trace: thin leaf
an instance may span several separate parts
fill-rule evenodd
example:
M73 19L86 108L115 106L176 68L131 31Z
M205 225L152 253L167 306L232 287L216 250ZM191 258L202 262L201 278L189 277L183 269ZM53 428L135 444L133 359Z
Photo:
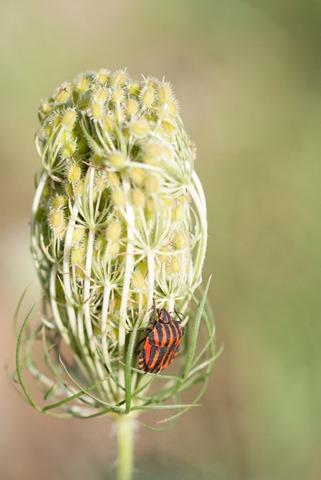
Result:
M31 317L35 305L33 305L25 318L20 330L17 341L16 350L16 369L17 379L19 383L26 401L34 408L39 411L41 411L41 407L38 406L29 393L26 386L24 378L22 372L22 356L21 358L22 350L22 344L24 332L27 325Z
M206 287L204 291L203 297L197 309L195 318L193 322L191 335L187 349L187 357L183 375L183 377L187 377L190 370L192 366L196 350L197 342L198 335L201 321L203 314L208 292L209 286L210 286L211 276L210 276L207 283Z
M100 380L94 384L87 388L85 388L76 381L73 376L72 376L63 362L60 356L59 355L59 360L62 365L64 369L64 370L71 381L79 388L82 393L87 395L91 398L95 400L97 402L102 405L104 405L109 409L114 412L122 413L125 411L121 407L112 405L97 397L91 393L89 392L94 389L105 380Z
M18 302L16 309L14 313L13 322L13 326L15 333L17 330L18 320L19 312L20 314L20 309L26 294L29 287L29 286L25 288Z
M197 407L201 405L194 403L190 403L192 404L180 404L160 405L156 405L138 406L133 408L132 410L157 410L176 409L189 409L193 407Z
M132 395L131 394L131 389L132 371L131 367L134 350L136 339L138 327L138 322L137 322L134 329L132 330L127 348L126 354L125 371L125 391L126 409L126 413L130 413Z

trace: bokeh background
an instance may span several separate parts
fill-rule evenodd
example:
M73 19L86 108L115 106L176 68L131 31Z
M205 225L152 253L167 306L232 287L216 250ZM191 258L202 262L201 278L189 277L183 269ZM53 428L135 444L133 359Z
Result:
M49 95L61 81L71 79L80 71L87 69L128 67L131 76L146 75L164 76L173 83L189 133L198 146L197 169L205 187L209 210L209 244L205 275L214 272L211 294L215 312L219 346L224 344L224 352L218 361L202 406L182 418L171 432L160 433L139 429L136 439L136 479L316 480L321 478L321 309L320 291L321 269L321 162L321 84L320 65L321 33L321 2L314 0L94 0L90 1L2 0L0 26L1 73L0 78L0 223L0 306L1 324L0 347L0 478L4 480L55 480L112 479L114 474L114 435L107 420L83 421L57 420L40 415L24 404L10 383L6 370L14 368L13 312L22 290L28 285L27 307L38 298L39 291L29 252L29 214L33 193L33 177L40 164L33 143L37 122L36 112L40 99Z

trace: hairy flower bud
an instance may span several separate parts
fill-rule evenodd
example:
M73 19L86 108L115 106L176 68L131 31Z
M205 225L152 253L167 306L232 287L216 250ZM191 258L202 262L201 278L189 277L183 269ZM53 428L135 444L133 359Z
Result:
M68 180L71 184L75 184L78 183L81 177L81 168L78 163L71 163L69 167L67 172L67 176Z
M121 233L122 228L121 227L121 223L117 220L112 222L107 226L106 235L107 240L111 241L113 243L117 242L119 240Z
M50 373L40 372L31 358L24 362L43 387L47 404L39 409L48 413L58 413L82 418L110 414L114 417L126 414L133 415L151 409L171 408L182 414L191 404L175 403L175 398L183 397L188 386L206 381L214 360L214 329L205 306L208 285L199 304L197 289L201 283L207 240L206 202L201 183L194 169L195 151L176 108L177 104L170 83L146 77L138 81L132 81L125 70L110 71L102 69L97 72L82 72L72 83L64 82L39 109L40 128L36 138L37 150L41 158L42 166L32 209L32 252L42 289L42 343ZM161 375L142 370L135 351L158 320L162 308L189 332L181 337L181 347L169 376L166 369ZM21 334L18 341L17 372L20 382L23 344ZM36 325L37 334L27 336L29 356L34 350L30 344L38 340L40 328ZM205 325L204 344L198 337L201 319ZM62 345L69 350L68 363L63 360ZM26 397L30 398L22 380L21 385ZM176 352L166 351L173 359Z

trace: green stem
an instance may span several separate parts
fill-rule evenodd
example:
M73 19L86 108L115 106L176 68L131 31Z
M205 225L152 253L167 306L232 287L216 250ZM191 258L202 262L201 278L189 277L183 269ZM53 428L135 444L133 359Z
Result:
M117 420L116 426L117 426L118 457L118 465L117 480L131 480L133 471L134 443L133 444L134 436L134 419L128 415L121 415Z

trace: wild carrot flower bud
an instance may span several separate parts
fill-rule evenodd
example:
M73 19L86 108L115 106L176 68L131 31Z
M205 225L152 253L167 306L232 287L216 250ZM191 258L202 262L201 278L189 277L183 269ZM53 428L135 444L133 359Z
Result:
M49 227L50 227L54 235L54 238L61 239L63 236L65 231L66 225L65 221L64 212L60 209L53 209L49 211L48 220Z
M104 85L107 84L108 81L110 77L110 71L106 69L100 69L97 74L97 80L100 84Z
M52 105L51 104L48 100L43 100L45 101L42 101L39 109L41 113L45 115L46 116L50 113L52 109Z
M106 235L107 240L108 240L113 243L117 242L119 239L121 235L121 230L122 230L120 221L114 220L107 226Z
M52 199L51 205L54 210L58 210L66 206L66 198L64 195L58 194Z
M187 245L187 240L186 235L182 232L177 232L174 237L174 244L177 249L184 249Z
M133 121L131 125L130 126L130 134L138 138L143 138L148 134L149 130L149 126L148 121L144 118L140 118L139 120Z
M117 243L110 243L107 248L107 252L110 257L114 257L119 253L120 249L120 245Z
M145 203L145 196L142 190L138 189L136 189L132 191L132 197L131 195L132 201L132 203L135 208L143 208Z
M86 252L84 246L77 246L77 247L71 249L71 255L70 259L71 263L71 267L74 271L75 276L77 280L85 278L84 277L85 261L85 256Z
M135 185L140 186L142 185L146 177L144 170L140 168L130 168L129 172L129 176Z
M102 193L107 187L108 186L108 182L107 177L105 174L100 174L102 175L98 175L96 179L96 186L98 191Z
M73 184L73 193L76 195L81 196L83 194L84 186L84 182L81 180L80 179L77 183Z
M127 74L126 70L121 70L121 69L114 72L111 77L111 86L115 87L115 88L124 86L126 84L127 78Z
M136 290L143 291L146 289L146 282L144 277L142 273L138 270L137 270L133 272L132 277L132 282L133 286Z
M112 192L112 200L114 204L115 207L124 207L126 202L126 198L125 194L121 189L117 189Z
M118 174L115 172L109 172L107 176L108 184L112 189L118 188L120 186L120 182Z
M62 134L60 153L61 151L61 157L64 159L68 159L72 157L75 154L77 146L77 143L75 139L70 133L70 132L67 131Z
M123 152L116 151L114 151L110 153L107 158L110 165L116 168L120 168L124 167L126 159L122 153Z
M156 163L162 158L163 154L163 151L162 146L156 143L150 143L146 145L145 145L143 149L143 159L144 163Z
M78 183L81 177L81 168L79 164L74 162L69 165L67 172L67 176L68 180L71 184L75 184Z
M102 103L96 100L92 100L89 106L89 112L93 120L99 120L101 121L104 117L105 113L104 111L104 107Z
M133 98L129 98L127 102L127 112L130 117L134 116L137 112L139 108L139 105L137 101Z
M112 97L111 97L113 102L115 103L119 103L123 101L124 97L124 93L122 89L120 88L115 88L112 93Z
M83 94L87 92L88 92L89 89L91 84L91 80L90 75L86 74L87 73L82 73L75 79L74 84L76 92Z
M201 394L191 403L177 403L177 398L183 398L188 386L205 384L215 359L214 330L206 304L207 287L200 298L197 289L201 283L207 240L206 202L201 183L194 169L195 153L178 112L172 88L167 82L154 79L131 80L125 70L116 71L100 70L81 74L71 83L64 82L50 98L50 106L43 104L39 112L41 125L36 138L36 147L43 163L33 203L31 228L32 252L43 292L41 325L36 325L37 334L19 335L17 350L17 378L28 401L41 411L85 418L109 414L118 420L120 429L140 412L173 408L176 417L198 402ZM22 365L26 365L44 389L45 406L39 406L31 398L22 376ZM165 317L176 333L176 342L162 347L155 343L156 334L146 339L158 321L161 325ZM50 372L40 372L31 356L41 328L46 363ZM158 359L154 366L148 352L151 338ZM65 363L61 348L68 349L71 360ZM167 366L174 358L172 372L167 376ZM202 319L204 327L204 336L198 336ZM140 349L139 361L134 350Z
M64 82L57 90L55 96L55 102L58 104L66 103L70 99L72 91L72 87L70 83L66 82Z
M63 115L62 120L62 124L65 128L66 130L71 131L73 130L77 117L77 115L74 109L68 108Z
M85 238L86 231L85 230L83 227L79 226L80 227L76 227L73 232L73 244L76 245L77 245L82 242Z
M158 91L158 95L159 101L161 105L166 104L167 104L172 101L173 97L173 93L171 85L167 82L161 82L159 85Z
M103 124L104 130L108 133L112 133L113 130L115 126L113 119L114 118L110 115L106 115L103 120Z
M148 175L145 181L145 187L147 192L152 193L158 193L160 189L160 181L158 177L154 175Z
M152 86L147 86L142 92L141 97L142 105L148 108L151 107L154 101L154 90Z
M171 273L176 274L180 272L180 262L178 258L174 257L173 257L171 261L170 270L171 268Z

